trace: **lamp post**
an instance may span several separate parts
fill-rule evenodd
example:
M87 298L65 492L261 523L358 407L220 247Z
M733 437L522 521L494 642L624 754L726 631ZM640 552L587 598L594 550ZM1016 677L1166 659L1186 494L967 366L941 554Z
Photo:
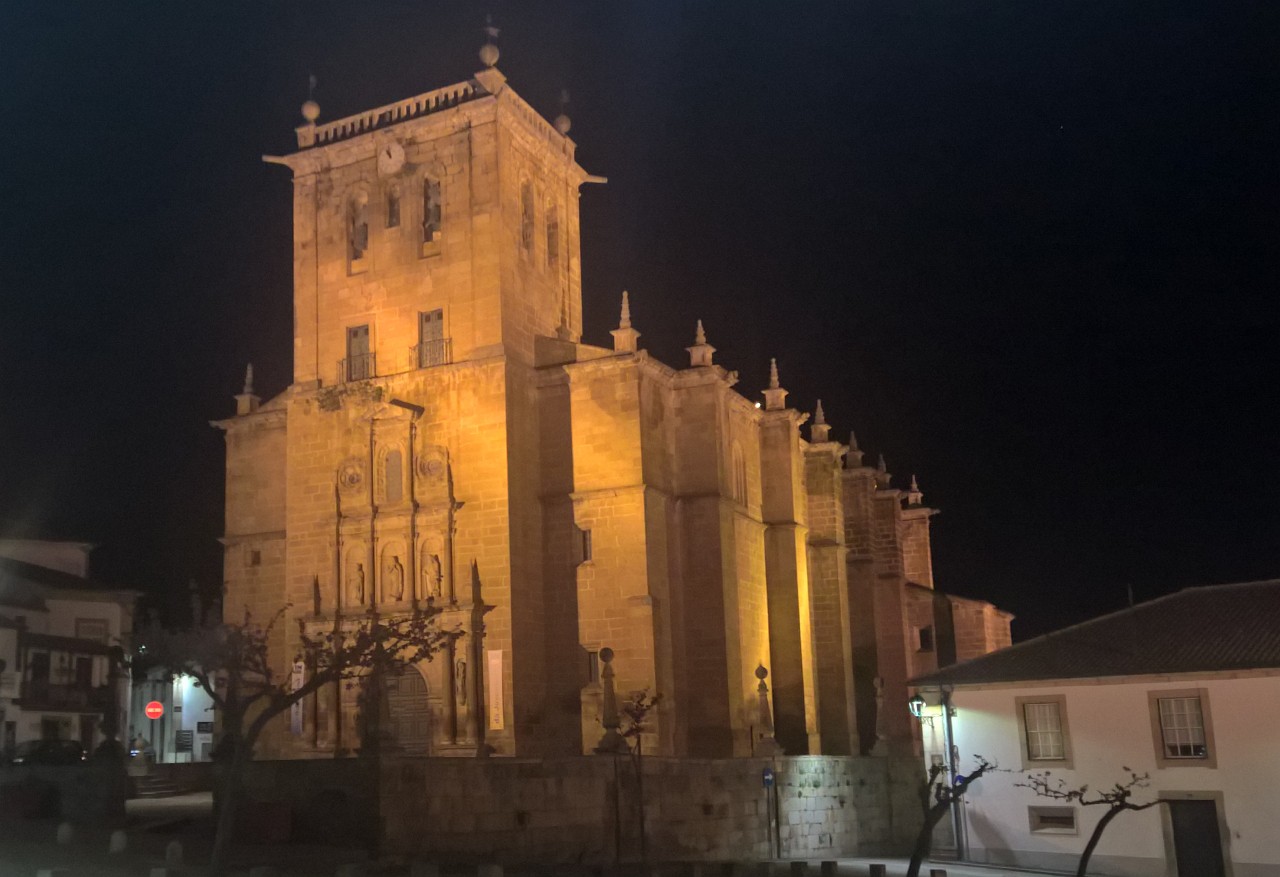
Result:
M953 789L959 776L957 754L953 726L954 708L951 703L952 689L948 686L941 686L941 706L942 710L946 773L948 783ZM956 843L957 858L962 861L967 860L967 845L963 825L963 813L957 800L952 802L950 814ZM920 692L916 692L906 703L912 716L919 720L922 726L927 723L932 727L934 717L923 715L928 702Z

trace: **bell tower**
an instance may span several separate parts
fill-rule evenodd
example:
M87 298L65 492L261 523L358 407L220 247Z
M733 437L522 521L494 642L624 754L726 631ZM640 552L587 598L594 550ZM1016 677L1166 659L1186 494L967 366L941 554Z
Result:
M294 384L328 386L500 354L531 365L535 336L578 341L582 322L578 188L591 178L576 162L566 114L549 123L513 91L497 66L498 50L491 37L480 53L484 68L469 80L343 118L321 123L319 105L310 99L303 107L304 124L296 128L298 151L264 160L291 168L294 186Z

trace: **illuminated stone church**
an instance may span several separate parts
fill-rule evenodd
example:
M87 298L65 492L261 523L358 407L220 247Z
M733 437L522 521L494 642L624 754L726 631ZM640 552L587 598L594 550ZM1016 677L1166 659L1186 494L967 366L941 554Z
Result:
M622 294L619 325L606 347L583 342L579 188L604 181L578 166L566 116L548 123L508 85L488 44L482 70L467 81L324 124L309 100L293 154L266 159L293 172L294 378L287 390L263 403L248 379L231 418L216 422L226 438L225 612L229 621L270 618L283 604L306 624L331 627L335 617L402 614L428 602L443 609L441 624L467 632L448 652L388 683L389 734L405 753L546 756L590 752L600 739L601 650L611 649L620 697L642 688L661 695L647 753L743 757L767 742L756 671L765 667L777 742L787 754L910 752L919 733L905 707L907 678L1009 643L1009 616L987 604L933 591L929 517L918 488L896 489L883 465L867 466L857 446L832 440L820 406L813 417L789 407L775 367L761 405L735 392L736 374L719 366L701 325L689 327L689 362L666 365L645 353ZM262 748L269 756L302 757L359 749L358 687L344 682L273 727ZM290 675L297 628L292 620L276 629L279 674Z

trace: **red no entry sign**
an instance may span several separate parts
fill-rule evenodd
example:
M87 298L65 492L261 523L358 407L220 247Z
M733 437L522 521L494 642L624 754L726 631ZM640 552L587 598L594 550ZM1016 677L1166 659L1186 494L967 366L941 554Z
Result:
M145 705L144 712L147 718L154 720L161 718L164 712L164 708L163 704L157 701L151 701Z

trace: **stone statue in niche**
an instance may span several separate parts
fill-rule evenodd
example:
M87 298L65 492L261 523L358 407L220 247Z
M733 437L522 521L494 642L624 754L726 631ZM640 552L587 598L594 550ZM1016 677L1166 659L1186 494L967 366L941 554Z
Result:
M466 685L467 671L466 661L460 658L456 663L454 669L454 680L456 693L459 704L465 706L467 703L467 689Z
M350 590L353 600L356 604L363 605L365 601L365 573L362 563L357 563L350 577Z
M435 554L431 554L428 558L427 568L426 573L429 579L432 597L440 597L442 585L442 567L439 555Z
M392 556L391 561L386 570L386 590L391 599L398 601L404 599L404 568L398 556Z

